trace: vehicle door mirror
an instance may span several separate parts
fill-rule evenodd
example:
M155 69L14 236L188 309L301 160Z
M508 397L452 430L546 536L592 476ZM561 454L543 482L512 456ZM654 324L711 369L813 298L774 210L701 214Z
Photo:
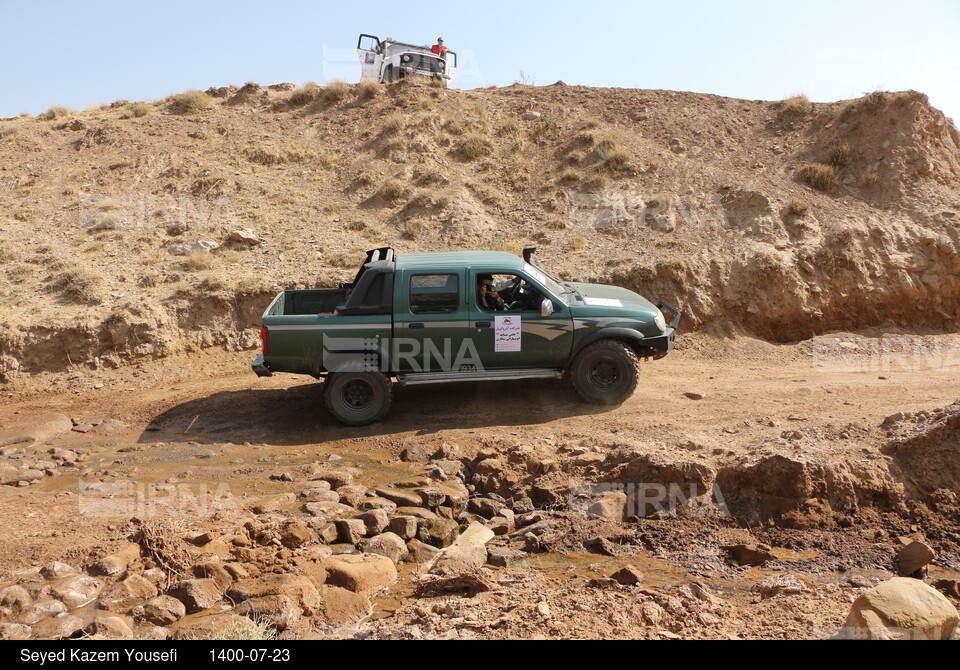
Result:
M541 317L545 318L551 315L554 311L554 307L552 302L549 298L545 298L541 304Z

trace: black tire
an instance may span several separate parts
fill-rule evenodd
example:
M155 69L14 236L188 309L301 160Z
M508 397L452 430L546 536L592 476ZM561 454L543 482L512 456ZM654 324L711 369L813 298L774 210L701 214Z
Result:
M328 374L324 383L324 403L327 410L341 423L351 426L362 426L377 422L386 416L392 404L392 381L380 372L340 372Z
M632 395L638 385L639 377L639 364L636 354L628 345L621 341L609 339L604 339L590 344L578 353L570 369L571 379L574 387L583 400L591 404L606 405L619 405Z

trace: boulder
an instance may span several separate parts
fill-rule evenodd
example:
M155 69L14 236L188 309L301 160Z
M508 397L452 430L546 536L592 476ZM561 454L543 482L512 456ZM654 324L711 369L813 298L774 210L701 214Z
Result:
M741 565L745 565L756 566L775 559L775 556L767 550L750 545L742 544L735 545L726 545L721 547L728 555L733 560Z
M919 572L934 560L936 559L936 552L926 543L919 541L913 541L898 552L896 559L896 567L899 574L903 576L909 576Z
M386 511L382 509L375 509L363 513L357 517L366 525L366 536L371 537L383 532L389 523L389 517Z
M100 593L104 585L103 581L93 577L78 575L67 579L51 588L53 595L59 599L69 608L75 608L94 600Z
M643 580L643 573L638 569L631 565L627 565L620 570L612 574L610 578L622 585L635 585L640 584Z
M186 615L186 609L184 604L176 598L166 595L162 595L148 601L144 607L144 616L145 620L158 626L166 626L177 621Z
M14 585L0 590L0 605L14 607L20 609L24 608L32 603L32 598L27 590L20 586Z
M327 584L340 587L364 595L369 595L394 583L397 578L397 571L393 561L384 556L367 554L343 555L329 557L324 563L327 573Z
M371 604L365 596L343 588L325 585L319 591L319 598L314 616L318 623L330 627L337 627L357 624L371 613Z
M88 635L99 635L108 638L133 639L133 632L129 623L125 618L113 615L100 615L95 617L85 630Z
M83 622L81 618L77 616L70 615L46 620L34 627L33 630L35 637L42 639L52 639L57 640L77 637L83 632Z
M57 600L47 599L34 602L25 608L21 613L19 620L22 624L33 625L49 617L58 616L67 612L67 606Z
M308 543L314 539L313 534L309 527L299 520L293 520L286 523L280 530L280 541L283 546L289 548L295 548L300 547Z
M423 502L419 494L412 492L390 487L380 487L374 490L374 494L379 497L385 499L394 503L398 506L419 506Z
M840 636L847 639L933 639L946 640L951 638L960 623L960 615L948 599L933 588L916 579L898 577L882 583L870 590L863 592L853 604Z
M380 555L388 558L395 564L399 563L409 553L404 540L395 533L387 532L371 538L363 543L363 551L367 553Z
M480 523L474 522L453 543L437 560L431 572L438 575L450 576L468 572L483 566L487 560L487 552L486 545L494 536L494 532Z
M417 537L422 541L438 548L445 548L453 544L459 533L459 526L454 520L439 518L433 521L425 522L420 524Z
M213 579L207 578L182 580L172 585L167 591L167 595L174 597L183 603L186 608L187 613L196 613L213 607L222 597L222 592Z
M140 549L139 545L133 543L129 543L119 551L103 558L90 566L89 570L90 574L99 575L110 576L118 574L126 570L129 564L136 560L140 557Z
M391 532L406 540L412 539L416 536L418 525L416 517L403 515L395 517L390 520L389 527Z
M410 563L423 564L432 564L440 554L442 550L427 544L417 539L411 539L407 542L408 554L405 560Z
M367 531L367 527L365 523L362 519L342 519L336 521L336 525L339 535L340 542L356 545L366 536Z
M65 563L54 561L45 565L41 568L40 573L43 577L49 580L55 580L64 578L78 574L77 569Z

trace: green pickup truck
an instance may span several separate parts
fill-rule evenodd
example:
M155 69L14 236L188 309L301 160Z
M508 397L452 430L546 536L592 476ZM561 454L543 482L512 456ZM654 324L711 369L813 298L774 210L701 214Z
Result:
M620 404L634 392L639 378L638 358L661 358L671 352L681 314L663 302L656 306L634 292L613 286L558 281L531 262L536 247L525 247L522 258L504 252L452 252L397 254L389 247L369 251L354 280L335 289L286 290L275 298L262 316L262 352L251 366L259 377L281 372L324 377L324 402L329 412L346 425L364 425L383 419L391 405L394 378L400 386L429 383L557 378L568 374L581 398L593 404ZM672 315L668 325L661 309Z

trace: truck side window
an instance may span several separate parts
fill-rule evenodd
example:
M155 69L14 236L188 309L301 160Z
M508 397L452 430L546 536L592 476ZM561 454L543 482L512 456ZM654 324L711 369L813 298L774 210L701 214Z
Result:
M409 301L411 312L418 314L431 314L452 313L459 310L459 289L458 276L454 274L428 274L411 276Z

